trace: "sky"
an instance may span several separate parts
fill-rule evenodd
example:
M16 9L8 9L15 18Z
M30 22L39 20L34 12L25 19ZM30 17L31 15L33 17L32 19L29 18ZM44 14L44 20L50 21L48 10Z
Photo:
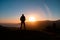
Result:
M34 16L35 17L37 21L44 20L59 20L60 18L60 0L0 0L0 23L19 23L20 22L20 18L23 13L26 17L26 20L27 22L30 16Z

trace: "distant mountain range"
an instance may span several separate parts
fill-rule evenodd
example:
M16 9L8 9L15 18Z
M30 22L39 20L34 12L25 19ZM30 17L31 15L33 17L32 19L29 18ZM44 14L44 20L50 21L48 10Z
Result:
M55 21L51 21L47 20L46 21L42 21L30 22L26 22L26 29L30 30L28 29L33 30L42 30L51 28L52 29L56 30L60 30L60 20ZM20 23L11 24L13 23L9 24L11 23L4 24L6 23L2 23L2 25L0 22L0 29L2 27L6 27L11 28L12 26L12 30L15 26L15 28L19 28L20 27Z

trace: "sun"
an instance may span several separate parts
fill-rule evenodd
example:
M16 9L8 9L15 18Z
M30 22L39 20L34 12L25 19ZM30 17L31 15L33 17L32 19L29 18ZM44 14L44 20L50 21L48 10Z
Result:
M35 17L29 17L29 21L32 22L36 21Z

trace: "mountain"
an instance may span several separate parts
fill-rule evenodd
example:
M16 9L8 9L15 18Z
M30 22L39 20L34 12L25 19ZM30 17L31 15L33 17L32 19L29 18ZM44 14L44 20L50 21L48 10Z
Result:
M13 27L13 26L18 25L20 26L20 23L17 24L9 24L10 26L8 26L8 24L6 24L6 27L5 24L0 24L0 33L5 33L3 34L4 35L4 38L6 36L8 37L9 36L10 39L10 35L11 37L17 37L17 36L22 38L38 38L41 39L42 38L42 39L45 39L45 38L49 40L49 39L54 39L55 40L56 38L60 38L60 20L57 20L57 21L38 21L33 23L32 22L28 22L26 23L26 30L23 29L21 31L20 28L17 26L17 27ZM10 27L10 26L12 26ZM7 35L8 35L8 36Z

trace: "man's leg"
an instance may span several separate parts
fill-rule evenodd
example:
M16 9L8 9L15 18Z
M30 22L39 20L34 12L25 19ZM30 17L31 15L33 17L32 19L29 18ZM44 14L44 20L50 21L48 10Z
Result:
M24 24L24 29L26 29L25 25L25 21Z

